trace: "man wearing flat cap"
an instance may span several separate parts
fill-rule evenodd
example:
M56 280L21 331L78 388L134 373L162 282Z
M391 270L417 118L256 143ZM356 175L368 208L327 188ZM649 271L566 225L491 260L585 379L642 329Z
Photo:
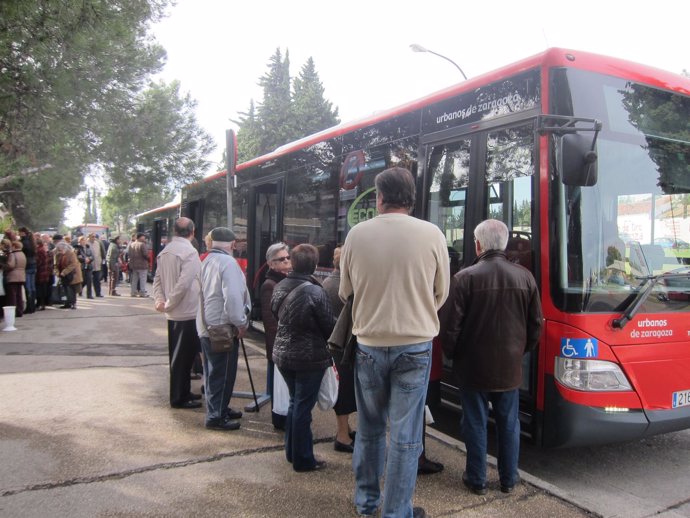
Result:
M246 332L251 304L244 275L233 255L235 235L231 229L224 227L215 227L210 234L212 242L210 250L201 267L201 298L197 320L197 327L202 347L205 377L205 388L207 407L205 428L222 431L235 430L241 426L238 420L243 414L228 407L233 390L237 371L239 338L243 337ZM207 326L230 324L236 329L237 336L230 352L212 352Z
M194 223L191 219L182 217L176 220L174 226L174 236L157 257L157 268L153 285L155 309L160 312L164 312L168 322L168 338L170 369L170 404L172 408L201 408L200 395L191 393L191 385L190 376L195 357L200 349L199 339L196 328L196 319L199 302L199 283L197 279L201 268L201 263L198 253L191 243L194 233Z

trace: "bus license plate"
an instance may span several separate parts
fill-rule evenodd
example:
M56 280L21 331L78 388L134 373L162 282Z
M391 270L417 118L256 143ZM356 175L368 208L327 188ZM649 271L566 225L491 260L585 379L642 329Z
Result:
M685 391L680 391L672 393L672 408L676 408L690 405L690 390L683 390Z

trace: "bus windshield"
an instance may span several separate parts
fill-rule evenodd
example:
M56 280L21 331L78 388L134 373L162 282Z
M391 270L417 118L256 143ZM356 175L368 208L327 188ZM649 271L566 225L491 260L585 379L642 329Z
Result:
M552 72L552 111L557 114L600 119L604 126L597 140L598 182L592 187L565 186L561 183L557 163L552 178L551 201L556 249L551 252L552 294L556 303L561 309L572 312L605 312L625 310L649 281L657 276L650 293L644 300L643 311L652 313L690 310L690 279L663 273L688 270L684 266L690 264L690 98L621 79L573 69L559 69ZM558 141L556 136L552 141L556 157Z

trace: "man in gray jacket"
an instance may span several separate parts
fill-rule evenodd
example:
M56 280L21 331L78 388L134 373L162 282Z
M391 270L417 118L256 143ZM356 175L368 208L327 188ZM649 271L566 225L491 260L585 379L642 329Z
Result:
M233 255L235 235L228 227L216 227L211 232L212 246L201 267L202 300L199 309L197 324L203 355L205 378L205 389L207 406L206 421L206 428L225 431L239 429L240 423L236 420L242 416L241 412L232 410L228 405L233 391L237 371L239 339L246 333L251 303L244 275ZM229 323L236 328L237 336L230 352L213 352L208 336L207 325L211 326Z
M202 265L197 252L191 243L194 233L194 222L188 218L178 218L174 225L174 237L157 257L157 268L153 286L154 301L156 310L165 313L168 323L168 338L170 369L170 405L174 408L198 408L202 405L198 400L201 396L191 393L190 373L196 355L200 349L199 339L196 328L196 317L199 304L199 283L197 279Z

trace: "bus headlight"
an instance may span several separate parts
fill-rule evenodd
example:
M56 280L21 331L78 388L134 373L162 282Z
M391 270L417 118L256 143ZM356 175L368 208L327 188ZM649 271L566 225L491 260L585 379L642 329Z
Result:
M617 363L607 361L575 359L560 357L556 357L555 364L555 377L560 383L569 388L584 391L631 391L632 387Z

